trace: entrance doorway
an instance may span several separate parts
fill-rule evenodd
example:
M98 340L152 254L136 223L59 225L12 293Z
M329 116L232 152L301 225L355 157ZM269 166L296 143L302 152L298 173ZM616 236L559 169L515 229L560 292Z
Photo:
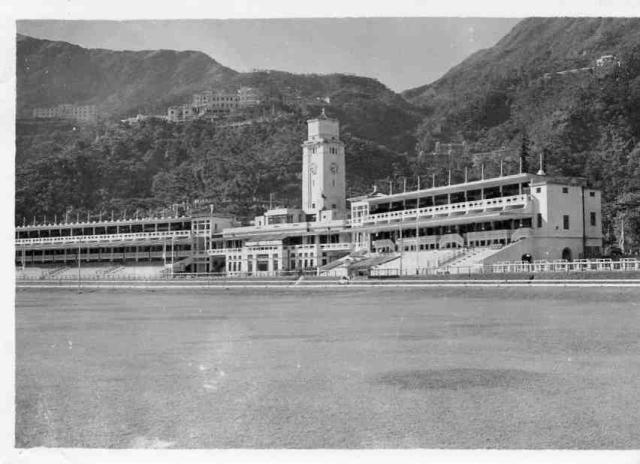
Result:
M572 261L572 254L571 249L567 247L562 250L562 259L568 261Z

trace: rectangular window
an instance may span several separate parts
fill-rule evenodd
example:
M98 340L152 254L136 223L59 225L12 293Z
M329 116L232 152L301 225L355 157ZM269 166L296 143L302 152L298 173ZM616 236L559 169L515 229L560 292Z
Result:
M537 213L537 227L540 228L543 226L543 220L542 215L541 213Z
M595 192L591 191L592 192L589 192L590 197L595 197Z
M568 187L563 187L562 189L562 193L567 194L568 192Z
M596 226L596 214L595 212L591 212L590 215L590 225L592 226Z
M541 187L536 187L536 193L541 193Z
M565 230L569 230L569 215L563 215L563 229Z

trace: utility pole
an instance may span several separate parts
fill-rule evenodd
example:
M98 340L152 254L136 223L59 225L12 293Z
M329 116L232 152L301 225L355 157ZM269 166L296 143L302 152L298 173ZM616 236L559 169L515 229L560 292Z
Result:
M174 248L175 248L174 244L175 240L175 236L172 236L171 239L171 276L173 280L174 272Z
M404 248L402 234L402 229L399 223L398 228L399 234L399 238L398 242L400 245L400 262L399 275L402 276L403 268L403 250Z
M79 243L78 248L78 292L82 291L81 290L81 247Z
M166 272L166 237L163 237L163 255L162 253L163 261L163 265Z
M417 211L416 214L416 274L420 273L419 272L420 254L419 233L419 211Z

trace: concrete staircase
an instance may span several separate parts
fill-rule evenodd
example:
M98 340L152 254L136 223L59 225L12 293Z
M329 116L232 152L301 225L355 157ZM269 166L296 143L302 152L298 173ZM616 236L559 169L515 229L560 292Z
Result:
M484 260L495 254L500 252L501 248L495 247L475 247L473 248L464 248L461 253L456 256L452 259L442 264L438 269L444 272L455 273L460 273L477 272L481 270Z

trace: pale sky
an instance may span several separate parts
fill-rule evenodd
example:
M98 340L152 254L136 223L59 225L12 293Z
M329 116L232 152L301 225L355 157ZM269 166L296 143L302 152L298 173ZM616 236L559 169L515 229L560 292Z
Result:
M478 18L337 18L318 19L301 19L168 20L154 21L106 21L22 20L17 22L17 31L26 35L53 40L62 40L89 48L102 48L118 50L168 49L181 50L198 50L204 52L222 64L238 71L249 71L253 69L274 69L298 73L322 73L343 72L376 78L395 91L401 91L434 81L473 52L493 45L517 23L520 19Z

